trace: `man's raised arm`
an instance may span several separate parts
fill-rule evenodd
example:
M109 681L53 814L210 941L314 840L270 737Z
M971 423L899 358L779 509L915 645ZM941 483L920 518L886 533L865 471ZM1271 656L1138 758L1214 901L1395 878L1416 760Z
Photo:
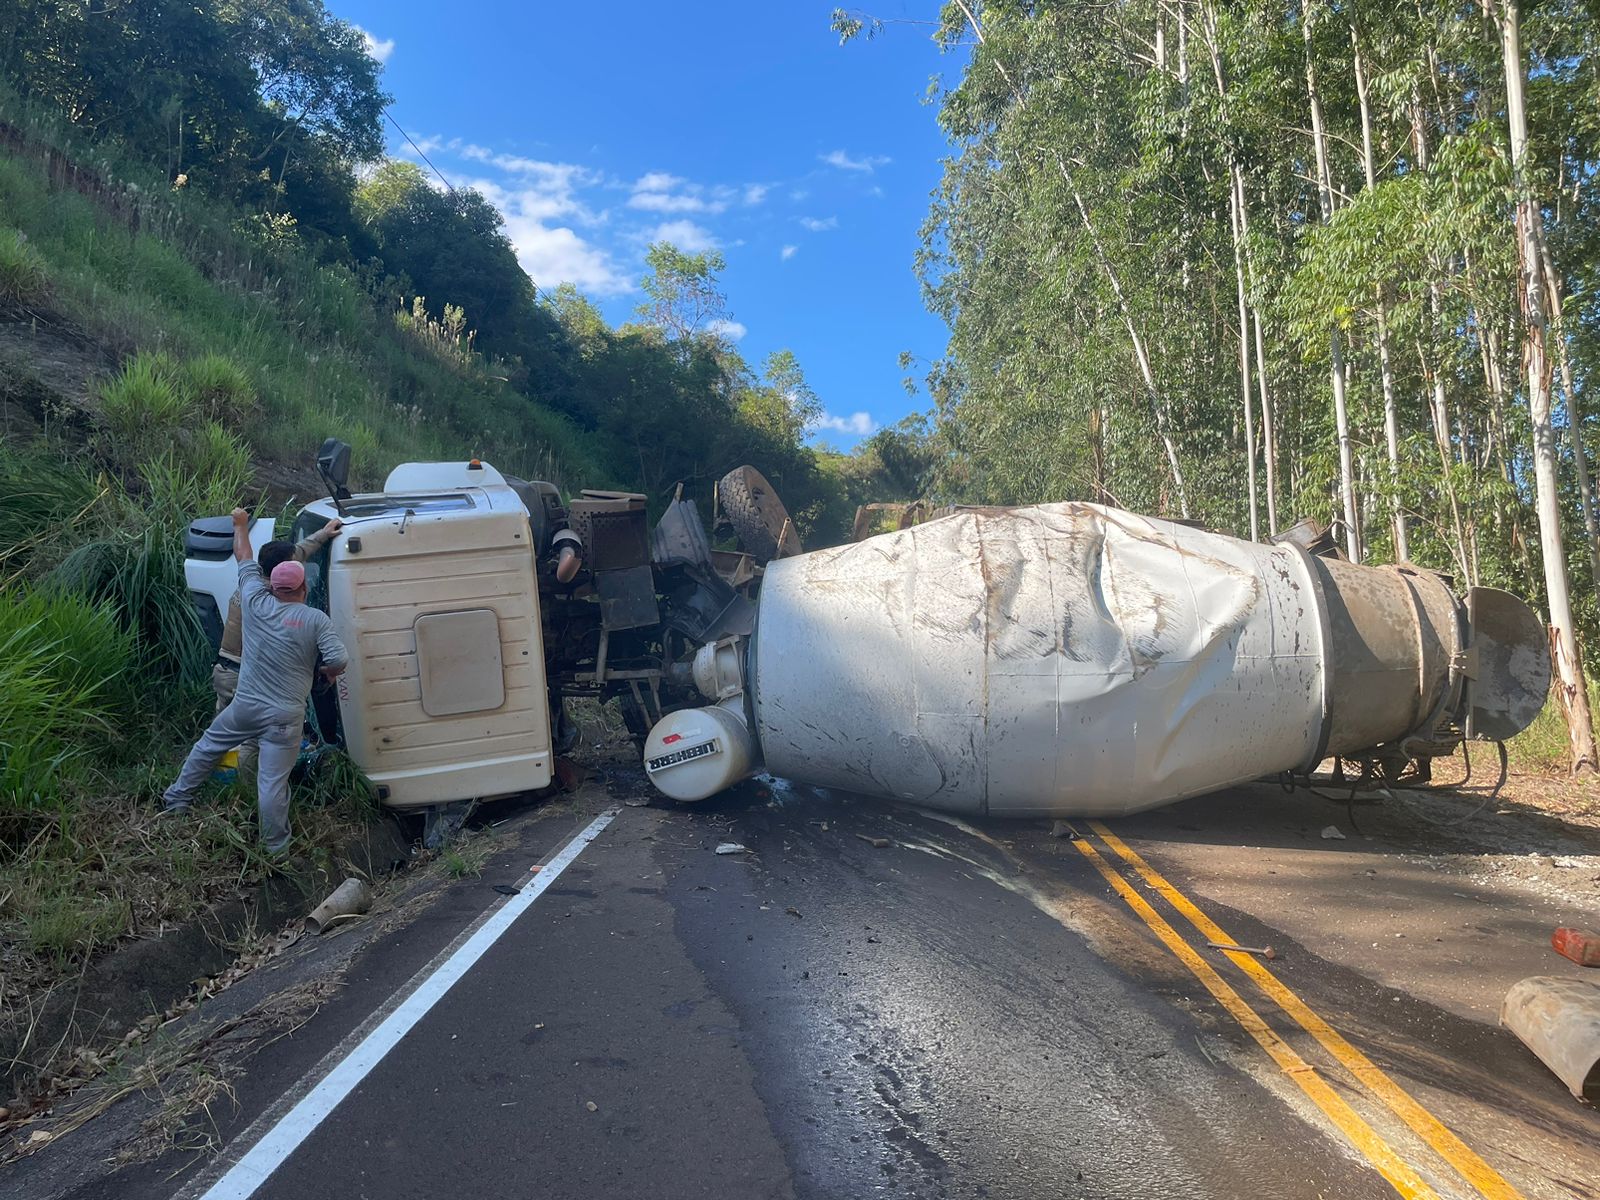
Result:
M233 551L236 562L242 564L251 560L254 556L250 541L250 514L246 509L237 507L232 511L233 533Z

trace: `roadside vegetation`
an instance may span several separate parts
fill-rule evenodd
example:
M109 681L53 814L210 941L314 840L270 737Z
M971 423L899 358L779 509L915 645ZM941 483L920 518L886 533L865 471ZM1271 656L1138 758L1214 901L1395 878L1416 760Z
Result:
M1208 0L1036 5L996 2L923 7L953 64L932 95L953 148L926 220L919 270L930 307L949 324L949 347L925 378L936 405L927 486L941 499L1005 504L1068 496L1187 518L1245 536L1265 535L1307 517L1329 524L1354 560L1405 560L1527 597L1558 631L1560 692L1570 705L1568 764L1597 765L1578 642L1600 668L1600 513L1593 486L1600 408L1591 386L1600 349L1599 223L1592 180L1600 157L1600 18L1576 1L1383 4L1367 0L1226 4ZM869 7L836 10L833 25L845 40L906 35L902 22Z
M437 192L413 165L383 160L382 86L358 33L313 2L82 5L33 0L0 11L0 1023L20 1000L122 938L164 928L275 869L256 852L252 788L229 783L185 823L158 819L159 795L210 711L209 652L182 578L182 530L190 519L243 505L277 513L318 490L308 460L327 436L353 445L353 487L375 487L397 461L481 455L507 471L565 487L633 487L663 505L680 483L710 512L712 483L739 462L755 461L782 490L807 536L827 542L845 534L858 499L881 498L878 457L832 455L805 444L817 402L792 354L753 368L715 328L729 313L717 256L653 248L639 321L615 329L573 288L540 293L522 270L495 210L474 191ZM364 779L337 756L296 791L296 855L327 853L371 814Z
M1403 557L1548 603L1571 572L1575 630L1600 638L1586 450L1597 434L1585 391L1597 317L1589 179L1596 163L1594 21L1572 5L1543 5L1529 22L1532 167L1503 127L1508 75L1489 24L1448 6L1383 23L1364 6L1306 5L1292 21L1258 6L952 7L941 35L952 48L985 34L940 107L956 151L930 216L921 267L930 303L951 325L950 350L925 381L935 406L840 456L808 444L822 405L792 352L750 364L719 331L733 314L718 253L650 247L635 320L613 327L578 290L527 278L495 208L472 189L436 190L416 165L384 158L382 73L355 30L312 0L103 5L30 0L0 7L0 964L0 1006L16 990L127 935L172 921L260 874L247 791L229 786L188 825L160 826L156 799L209 708L208 652L182 578L181 530L190 518L245 504L274 511L316 490L307 462L328 435L354 446L354 486L374 487L399 460L476 456L561 486L635 488L659 508L681 487L709 514L714 481L744 461L768 475L813 546L847 538L857 503L881 499L998 503L1090 498L1262 535L1304 516L1336 520L1357 558ZM1541 552L1535 443L1538 373L1519 383L1534 331L1518 294L1517 200L1534 195L1549 229L1550 352L1562 562ZM341 762L305 786L296 810L304 847L327 846L370 811L359 775ZM1549 714L1517 744L1532 761L1554 759ZM875 31L869 17L839 14L841 32Z

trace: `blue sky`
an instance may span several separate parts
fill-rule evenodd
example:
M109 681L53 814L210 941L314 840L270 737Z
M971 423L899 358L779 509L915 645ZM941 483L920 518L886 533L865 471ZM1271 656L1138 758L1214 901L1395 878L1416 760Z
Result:
M946 145L924 96L932 74L958 72L960 61L938 53L924 24L891 25L883 36L842 47L829 27L831 0L751 0L705 3L532 4L482 0L447 5L371 0L330 0L329 8L368 33L395 102L391 111L453 185L478 187L502 210L523 265L542 289L573 281L616 323L631 317L648 242L664 238L689 250L720 247L729 264L723 278L741 351L754 365L778 347L794 350L829 414L816 440L842 448L928 402L906 394L897 357L905 350L927 361L942 352L946 330L923 306L911 265ZM889 0L869 10L880 17L928 20L938 5ZM416 157L391 128L391 152Z

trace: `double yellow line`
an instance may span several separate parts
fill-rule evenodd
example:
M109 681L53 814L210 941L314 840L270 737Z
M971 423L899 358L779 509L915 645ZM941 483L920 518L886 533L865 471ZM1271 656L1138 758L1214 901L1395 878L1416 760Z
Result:
M1438 1198L1433 1188L1282 1038L1085 837L1073 843L1125 902L1343 1134L1405 1198ZM1524 1200L1519 1192L1443 1124L1320 1017L1254 956L1236 952L1225 952L1259 990L1318 1043L1372 1095L1395 1114L1463 1178L1489 1200ZM1101 840L1207 940L1232 944L1238 943L1100 821L1089 824Z

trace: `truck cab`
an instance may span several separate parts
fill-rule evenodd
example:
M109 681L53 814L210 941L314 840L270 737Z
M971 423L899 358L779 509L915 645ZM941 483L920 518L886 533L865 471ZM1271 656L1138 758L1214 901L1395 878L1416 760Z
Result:
M544 788L552 779L553 751L536 564L538 548L524 495L492 466L474 462L402 464L389 474L381 493L318 501L301 510L292 537L301 539L342 513L343 530L308 567L309 601L327 610L349 654L349 666L336 682L337 718L346 750L375 785L379 801L393 808L424 808L469 797L485 799Z

